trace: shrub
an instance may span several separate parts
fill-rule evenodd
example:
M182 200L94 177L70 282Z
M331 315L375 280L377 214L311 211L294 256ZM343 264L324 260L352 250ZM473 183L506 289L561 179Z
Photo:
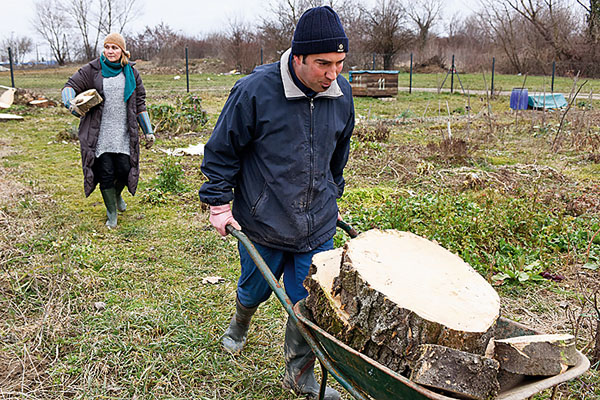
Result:
M201 108L201 98L190 93L178 98L175 106L167 104L149 105L148 110L152 120L155 124L155 131L160 132L169 131L174 133L178 133L182 131L193 131L203 126L207 123L208 119L206 111Z
M390 137L390 128L384 122L380 121L374 124L368 124L356 126L354 130L353 135L358 141L363 142L387 142Z
M168 157L163 161L156 183L155 187L165 192L179 193L186 191L186 187L182 180L184 173L182 166L174 157Z
M158 177L152 180L149 187L141 193L142 201L153 204L163 204L167 202L169 194L187 192L188 188L183 181L184 173L183 168L179 162L173 157L168 157L162 162Z

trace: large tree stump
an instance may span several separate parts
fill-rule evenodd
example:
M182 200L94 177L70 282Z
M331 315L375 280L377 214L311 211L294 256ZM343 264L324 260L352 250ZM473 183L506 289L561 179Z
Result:
M489 340L493 335L493 326L499 314L499 297L490 285L475 271L457 256L433 242L408 232L371 230L346 243L343 250L334 250L316 255L305 284L309 294L306 300L306 305L318 325L348 345L394 370L401 373L418 357L417 349L420 344L437 344L482 355Z
M426 344L419 346L419 357L415 363L409 379L419 384L471 399L482 400L493 398L498 394L499 386L497 376L499 369L498 361L478 355L437 345Z
M551 334L547 335L532 335L516 337L499 340L495 340L494 358L500 362L500 368L514 374L518 374L538 376L548 376L560 374L565 371L568 367L576 364L578 359L575 344L575 340L574 336L566 334Z

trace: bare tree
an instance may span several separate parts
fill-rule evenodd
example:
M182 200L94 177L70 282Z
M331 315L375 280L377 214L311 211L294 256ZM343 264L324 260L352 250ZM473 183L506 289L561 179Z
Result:
M123 32L127 24L142 12L138 7L136 1L138 0L99 0L100 4L98 14L100 32L106 35L112 32L124 33Z
M587 31L589 38L596 44L600 38L600 0L590 0L586 2L581 0L577 0L577 3L581 5L584 9L586 13Z
M224 54L224 61L239 71L246 74L251 72L260 62L259 55L260 49L260 45L255 31L245 23L234 20L229 23L229 31L226 35L225 39Z
M497 2L493 0L486 2L482 1L483 8L478 15L481 23L482 31L491 33L491 38L503 51L515 71L520 73L524 72L522 57L524 53L518 38L524 34L520 29L523 25L519 23L519 16L505 4Z
M545 41L549 45L554 49L555 55L558 59L568 59L573 57L573 46L568 40L574 24L572 20L573 18L567 5L561 0L504 0L501 2L515 11L529 22L535 30Z
M4 60L8 60L8 48L11 48L11 53L13 61L19 63L23 63L27 54L32 50L33 42L31 38L24 36L17 36L11 35L11 37L3 40L1 46L0 53L0 57Z
M493 33L492 40L502 48L514 70L518 72L537 71L547 73L546 67L551 61L572 60L577 56L577 49L574 42L579 30L575 17L565 0L481 0L482 9L478 15L481 19L483 29Z
M182 34L174 31L170 26L164 23L161 23L153 27L146 26L144 31L136 35L126 36L128 50L138 58L148 60L157 58L160 64L170 63L176 59L182 59L184 55L186 45L193 44L197 40L186 37Z
M271 4L270 15L264 18L259 26L258 31L261 44L270 59L277 59L286 49L290 47L295 27L301 15L309 8L327 5L333 8L339 16L345 28L349 26L349 19L354 17L354 12L358 9L354 5L354 0L279 0Z
M407 16L415 23L417 30L417 44L419 51L423 51L427 43L431 30L441 17L442 0L412 0L407 7Z
M41 0L35 3L36 11L34 22L34 28L44 39L48 44L55 59L59 65L64 65L68 58L68 45L67 36L69 32L70 26L67 16L59 2L55 0Z
M383 57L384 65L384 69L391 69L396 55L400 50L407 47L412 42L412 36L409 31L405 28L406 13L399 0L377 0L376 5L372 9L361 8L362 20L361 32L362 39L369 50L373 52L380 53Z
M79 32L81 40L83 44L83 49L85 60L89 61L95 58L98 52L98 45L100 34L101 20L101 16L99 15L94 16L92 10L94 2L87 0L69 0L65 6ZM92 21L93 17L96 21Z

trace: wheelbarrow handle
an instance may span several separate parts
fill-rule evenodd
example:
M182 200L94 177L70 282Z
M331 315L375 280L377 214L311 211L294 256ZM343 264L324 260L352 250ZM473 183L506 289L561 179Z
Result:
M358 232L351 226L349 224L342 220L338 220L336 224L338 228L339 227L345 231L350 237L350 238L354 238L358 236Z
M368 400L351 382L349 382L331 362L327 355L322 351L321 346L298 318L293 309L293 305L283 288L275 278L269 267L255 247L249 239L242 231L236 229L229 223L226 227L226 231L240 241L263 276L265 280L283 306L285 310L309 345L321 363L355 399L362 400Z

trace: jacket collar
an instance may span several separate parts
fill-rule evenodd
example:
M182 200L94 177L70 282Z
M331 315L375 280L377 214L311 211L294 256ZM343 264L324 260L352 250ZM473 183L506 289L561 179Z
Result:
M289 63L288 63L291 52L291 48L281 55L280 64L280 71L285 95L287 99L308 98L294 83L289 68ZM314 98L323 97L335 98L343 96L343 94L338 84L336 79L326 91L318 93Z

